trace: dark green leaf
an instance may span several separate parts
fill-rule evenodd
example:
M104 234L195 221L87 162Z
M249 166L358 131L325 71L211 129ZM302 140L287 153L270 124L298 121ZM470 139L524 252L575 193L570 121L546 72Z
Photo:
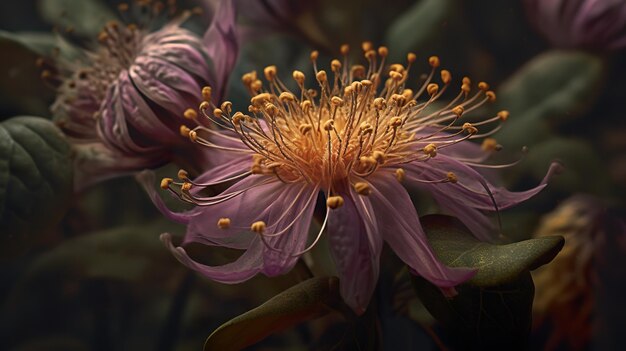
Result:
M31 239L54 226L65 212L72 194L73 185L71 151L70 147L62 133L50 121L35 117L16 117L0 123L0 243L3 257L16 254L23 250Z
M469 267L478 269L477 273L469 282L470 284L483 287L493 286L514 281L523 273L536 268L551 261L561 249L565 240L559 236L538 238L505 245L496 245L478 241L462 224L452 217L436 215L426 216L421 220L431 246L441 261L445 264L452 267Z
M52 33L28 32L21 32L15 33L0 30L0 36L1 40L10 41L20 44L34 53L44 56L51 55L53 50L57 45L57 41Z
M52 48L52 43L47 40L35 35L29 35L17 34L0 31L0 65L2 69L0 73L0 103L11 112L47 116L49 112L48 105L52 99L53 90L46 86L40 77L41 69L36 66L37 59Z
M237 317L222 325L207 338L204 350L238 350L253 344L274 333L301 322L322 316L333 310L340 300L338 287L338 279L334 277L322 277L309 279L282 292L258 307Z
M123 227L91 233L65 242L61 245L40 257L33 263L25 277L29 281L37 281L37 277L55 272L63 272L64 276L82 279L89 278L128 281L142 280L143 282L156 281L168 276L166 270L182 268L175 260L159 239L159 235L163 232L180 229L180 226L164 220L160 220L149 224Z
M433 285L420 277L413 277L413 282L416 292L432 315L455 335L459 345L472 345L477 348L505 347L519 349L524 347L531 326L531 310L534 293L534 287L529 272L551 261L563 247L564 239L560 236L532 239L505 245L497 245L481 242L472 236L462 224L452 217L436 215L423 217L422 222L430 243L438 257L445 264L452 267L469 267L477 269L477 273L471 280L457 288L458 295L448 299Z
M551 129L554 125L579 116L585 113L597 97L604 70L604 62L601 57L584 52L570 51L550 51L536 57L524 66L498 89L498 106L511 112L511 116L497 136L505 146L517 149L525 145L532 145L549 137Z
M105 4L105 2L96 0L46 0L39 2L39 7L42 17L49 22L62 28L71 28L75 34L94 37L101 31L104 25L109 21L118 18Z

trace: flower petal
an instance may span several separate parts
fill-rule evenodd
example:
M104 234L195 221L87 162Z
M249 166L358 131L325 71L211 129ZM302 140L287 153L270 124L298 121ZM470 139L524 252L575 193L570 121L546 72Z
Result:
M379 231L398 257L404 261L414 272L441 288L451 288L469 279L475 274L475 270L464 268L451 268L444 265L438 260L429 245L418 218L417 214L405 188L396 180L393 174L384 172L369 178L372 191L370 198L371 203L379 223Z
M161 239L167 247L178 260L186 266L200 273L213 280L224 283L234 284L242 282L251 278L261 270L262 264L262 251L263 247L258 237L254 238L249 244L248 248L238 259L231 263L220 266L210 266L199 263L190 258L183 247L175 247L172 242L171 237L168 233L161 234Z
M271 176L251 175L235 184L218 196L205 199L216 202L210 206L200 207L183 214L177 214L188 223L187 232L181 246L193 243L247 250L238 261L232 263L238 273L232 281L222 273L225 268L205 266L194 261L186 255L184 249L171 247L171 242L166 242L179 260L191 268L195 269L213 279L224 282L232 282L244 280L259 272L272 276L283 274L292 268L299 257L293 254L301 251L306 244L309 226L318 192L317 188L302 184L286 184ZM250 231L251 224L257 221L264 221L267 225L264 238ZM223 228L218 228L218 221L222 218L229 218L230 226ZM221 202L215 201L226 194L238 194ZM172 212L165 209L169 214L172 219ZM271 234L280 234L272 238Z
M219 96L222 96L229 76L235 64L239 50L238 45L235 22L236 22L236 12L233 0L223 0L220 4L216 12L211 25L205 34L203 40L207 48L207 52L209 56L213 61L215 73L214 81L211 82L213 86L219 87Z
M541 191L547 184L548 180L562 167L557 163L553 163L543 180L534 188L520 192L512 192L502 187L497 187L490 183L484 176L474 169L455 159L444 155L436 155L438 156L425 162L414 162L407 165L408 180L415 179L432 181L445 179L448 172L453 172L458 179L458 183L436 183L426 184L414 181L415 185L429 191L434 188L441 189L451 201L463 202L467 207L490 211L495 211L492 199L487 191L488 188L495 200L499 209L509 208L527 200Z
M172 211L166 206L161 197L157 192L155 188L156 180L154 171L144 170L135 176L136 179L145 190L155 206L165 217L175 222L183 224L188 224L191 218L199 213L200 207L197 207L189 211L181 212L176 212Z
M379 263L382 246L382 238L378 230L377 220L370 202L368 198L356 194L354 190L350 190L339 193L344 199L344 206L330 211L328 225L328 238L331 250L331 255L335 263L340 279L340 291L344 301L359 315L365 312L377 283L379 272Z
M444 155L439 155L425 162L415 162L407 165L407 182L416 187L430 192L441 207L460 219L478 239L485 241L493 241L496 234L495 227L487 215L480 211L495 211L494 200L500 210L509 208L527 200L541 191L547 184L552 175L559 170L560 165L556 163L552 164L548 172L540 184L534 188L521 192L512 192L500 187L496 187L477 171L459 161ZM442 182L428 183L420 182L419 180L434 181L445 179L448 172L453 172L458 179L457 183Z
M305 184L291 185L281 184L280 194L274 202L260 218L267 224L266 235L278 235L266 238L267 246L264 251L264 266L263 273L269 276L274 276L287 273L295 264L306 245L309 234L309 229L315 207L315 203L319 192L319 188Z

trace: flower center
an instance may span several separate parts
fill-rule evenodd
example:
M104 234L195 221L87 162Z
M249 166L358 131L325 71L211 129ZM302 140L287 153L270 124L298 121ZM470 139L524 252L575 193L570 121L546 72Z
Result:
M247 114L236 112L232 114L232 104L227 101L218 108L205 99L199 108L203 115L218 125L233 132L254 155L250 170L251 174L272 174L287 183L302 181L331 190L338 181L345 179L364 179L382 167L394 167L401 170L402 164L417 161L423 161L436 156L438 149L448 147L467 139L487 136L478 134L477 126L505 119L506 113L475 124L458 122L462 115L479 107L486 102L495 100L495 94L488 90L488 85L481 82L477 93L470 97L470 79L463 77L460 94L442 108L433 108L433 104L447 89L451 81L451 73L445 69L440 71L441 86L433 81L440 63L439 59L433 56L429 60L431 72L421 83L417 91L406 88L410 69L416 58L414 54L407 54L407 66L400 64L384 65L388 50L381 46L376 52L368 41L362 46L369 66L348 65L348 46L342 46L343 62L334 58L331 62L332 79L326 72L317 68L318 53L314 51L311 55L318 90L305 87L305 73L293 70L292 76L299 89L294 93L278 78L276 66L267 66L263 72L269 86L265 87L255 72L244 74L242 81L252 96ZM198 126L193 131L183 128L181 132L195 141L208 146L214 146L210 141L213 130ZM368 192L367 187L361 186L362 193Z

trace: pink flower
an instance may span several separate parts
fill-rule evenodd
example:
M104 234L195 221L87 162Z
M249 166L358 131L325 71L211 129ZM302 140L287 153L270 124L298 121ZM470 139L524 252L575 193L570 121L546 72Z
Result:
M243 82L252 95L249 115L231 111L231 103L225 102L219 108L206 101L200 105L201 116L223 127L222 132L200 126L187 133L192 141L222 154L223 163L194 180L189 179L185 171L179 173L180 183L167 177L160 185L184 201L197 205L194 209L183 213L169 212L154 190L147 186L154 202L170 219L189 225L182 246L174 246L169 234L163 234L162 239L179 261L210 278L223 283L239 283L261 273L272 277L289 272L301 255L313 248L325 231L340 276L342 296L355 312L362 313L368 304L378 278L381 249L385 241L414 273L427 279L447 293L454 293L454 287L472 277L475 272L471 269L446 267L436 258L427 241L418 217L405 186L418 187L430 191L440 204L465 222L479 238L489 240L494 230L483 211L494 211L496 202L500 209L510 207L538 193L545 185L545 180L536 188L518 194L490 184L475 168L485 166L483 162L491 152L500 148L494 139L486 138L482 147L468 140L489 136L509 114L505 111L476 123L459 123L465 116L496 97L484 82L475 94L470 94L470 80L464 77L460 92L448 103L435 108L435 103L451 85L451 74L445 70L440 70L441 85L434 82L439 63L438 57L430 57L431 72L416 91L405 87L416 55L409 53L407 65L393 64L383 77L387 49L382 47L376 52L367 41L363 47L370 67L347 64L348 47L342 47L344 61L331 61L333 77L317 67L317 51L311 55L318 89L309 89L303 72L294 71L292 76L299 89L292 93L278 77L275 65L265 68L266 88L253 72L243 75ZM236 261L222 266L208 266L194 261L183 248L190 242L246 250ZM320 192L325 198L325 217L319 233L309 240L309 228ZM202 190L215 184L233 184L219 195L209 196ZM148 185L153 180L143 173L143 182Z
M135 24L123 25L116 22L109 23L98 36L99 46L93 51L85 51L82 62L58 62L62 82L52 110L58 123L75 142L77 152L77 187L119 174L161 165L172 160L175 154L188 145L175 129L184 124L195 127L193 120L185 119L196 109L186 110L202 101L200 92L204 86L212 86L215 100L220 100L238 52L234 30L235 14L232 1L223 1L216 13L213 22L202 38L181 26L190 13L180 16L153 33ZM161 7L140 3L145 12L160 12ZM211 91L207 88L202 91L205 98L211 99ZM122 10L129 13L128 5L123 5Z
M621 0L525 0L526 11L532 23L553 45L564 48L618 49L626 46L626 2Z

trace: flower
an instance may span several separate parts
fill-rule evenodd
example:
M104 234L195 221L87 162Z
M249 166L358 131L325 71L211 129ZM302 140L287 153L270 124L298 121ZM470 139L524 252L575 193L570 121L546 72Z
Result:
M142 25L133 24L123 25L117 22L108 23L97 38L99 44L94 51L83 51L84 57L80 63L59 61L56 68L44 70L42 75L49 80L61 80L55 101L51 108L58 124L74 140L78 150L79 186L120 173L158 166L171 160L177 149L188 145L174 129L183 124L196 126L184 117L195 112L195 108L187 111L189 107L196 106L203 99L198 95L203 87L209 85L215 88L214 97L220 100L236 58L237 43L234 31L235 14L232 1L223 1L203 38L180 26L192 13L187 12L173 20L157 31L151 32ZM141 13L161 14L163 4L138 1L136 5ZM133 13L127 4L121 4L120 11L126 15ZM204 89L204 99L211 99L211 89Z
M452 80L449 70L439 71L441 85L434 81L441 62L436 56L429 59L431 70L417 90L407 88L409 73L417 57L408 53L406 65L392 63L386 71L387 47L374 48L368 41L362 47L369 66L348 64L348 46L342 46L343 62L335 59L331 63L332 76L318 68L316 50L311 55L317 89L308 88L304 72L293 71L292 76L298 89L293 93L279 77L275 65L264 68L267 88L253 71L241 78L252 96L248 114L232 111L232 104L226 101L218 107L205 100L200 106L200 115L222 127L222 132L201 126L185 132L193 142L224 154L222 165L192 180L181 170L178 182L166 177L160 185L182 200L197 206L183 214L169 211L153 189L147 188L156 205L170 218L189 225L182 246L175 247L168 233L162 235L162 240L182 263L219 282L238 283L261 273L272 277L288 272L300 256L314 247L326 230L333 258L340 276L340 290L345 301L359 314L366 309L377 281L382 246L385 241L414 273L427 279L447 293L454 294L454 287L472 277L475 272L471 269L446 267L436 258L427 241L416 212L404 184L429 190L443 206L464 221L479 238L488 240L493 229L483 212L515 205L541 191L546 182L527 192L513 193L490 184L474 167L492 167L481 162L500 145L490 137L480 146L468 140L490 136L498 127L479 133L479 129L495 125L509 117L506 111L473 124L459 121L496 97L485 82L478 83L478 92L471 94L471 79L463 77L460 92L445 106L435 107L437 101L450 87ZM184 245L195 243L246 250L236 261L222 266L206 266L195 261L185 252ZM321 229L308 244L309 227L320 192L323 196L326 209ZM208 197L204 189L214 184L235 183L218 195ZM143 174L142 182L150 184L150 177Z
M602 324L609 316L605 308L614 309L614 301L623 299L617 292L622 284L626 275L623 263L626 246L626 222L599 199L589 195L577 194L565 200L552 212L543 218L535 235L537 237L560 235L565 238L565 246L552 263L533 272L536 290L533 306L534 317L533 322L534 329L547 328L553 329L544 345L544 350L556 350L565 347L574 350L587 349L594 337L600 336L599 330L607 330Z
M618 0L525 0L525 6L529 17L532 23L553 45L564 48L618 49L626 46L626 2Z

